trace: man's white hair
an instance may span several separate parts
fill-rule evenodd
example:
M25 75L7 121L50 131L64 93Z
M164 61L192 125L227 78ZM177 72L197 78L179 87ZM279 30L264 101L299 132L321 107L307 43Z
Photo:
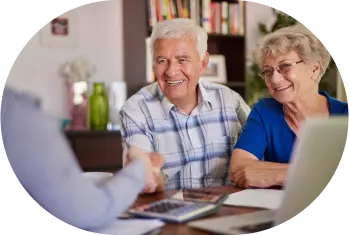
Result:
M154 57L154 45L157 39L179 39L187 36L191 37L195 41L198 54L201 61L202 61L207 50L207 42L208 36L205 30L198 25L192 20L184 18L177 18L175 19L157 22L153 29L150 40L150 49L153 59Z

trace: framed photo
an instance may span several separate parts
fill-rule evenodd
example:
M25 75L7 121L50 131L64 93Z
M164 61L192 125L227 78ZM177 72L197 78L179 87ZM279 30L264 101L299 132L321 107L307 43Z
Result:
M210 55L209 59L209 63L207 68L203 76L201 76L201 80L206 81L214 82L219 83L226 83L227 81L226 70L226 66L225 57L222 55Z
M41 33L41 44L44 46L75 46L77 43L77 19L76 12L73 10L60 15L52 20L42 28Z

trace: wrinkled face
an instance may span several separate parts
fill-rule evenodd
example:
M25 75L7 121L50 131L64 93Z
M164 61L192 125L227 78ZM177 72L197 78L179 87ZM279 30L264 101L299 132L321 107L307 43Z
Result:
M305 95L311 90L317 89L317 82L316 80L319 74L319 64L315 62L316 63L306 63L300 58L296 52L292 51L285 54L277 54L276 57L265 57L264 62L263 71L265 78L265 82L269 92L272 97L278 101L283 104L295 101L299 97L307 97L303 95ZM279 72L278 70L272 68L279 68Z
M200 77L204 72L207 66L208 60L208 54L205 55L205 59L201 62L198 54L195 41L189 37L185 37L180 39L156 39L154 46L154 62L153 69L160 88L166 97L173 103L177 100L182 101L186 99L196 99L196 88Z

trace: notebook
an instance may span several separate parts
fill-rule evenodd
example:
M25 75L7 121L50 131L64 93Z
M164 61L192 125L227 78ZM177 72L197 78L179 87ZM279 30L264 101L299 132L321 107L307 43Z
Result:
M283 190L269 189L247 189L231 194L230 194L223 204L226 205L236 206L251 207L269 209L277 209L280 207L284 192Z

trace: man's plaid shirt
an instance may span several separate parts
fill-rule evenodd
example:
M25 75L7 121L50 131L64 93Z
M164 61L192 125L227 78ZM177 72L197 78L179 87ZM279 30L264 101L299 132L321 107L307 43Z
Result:
M164 156L165 162L162 172L165 179L165 189L178 189L220 186L226 184L228 177L229 163L233 148L250 112L250 108L244 101L239 94L225 86L214 83L199 81L199 104L190 115L183 114L164 96L157 83L146 86L126 101L120 112L122 124L121 132L123 141L147 151L158 152Z

